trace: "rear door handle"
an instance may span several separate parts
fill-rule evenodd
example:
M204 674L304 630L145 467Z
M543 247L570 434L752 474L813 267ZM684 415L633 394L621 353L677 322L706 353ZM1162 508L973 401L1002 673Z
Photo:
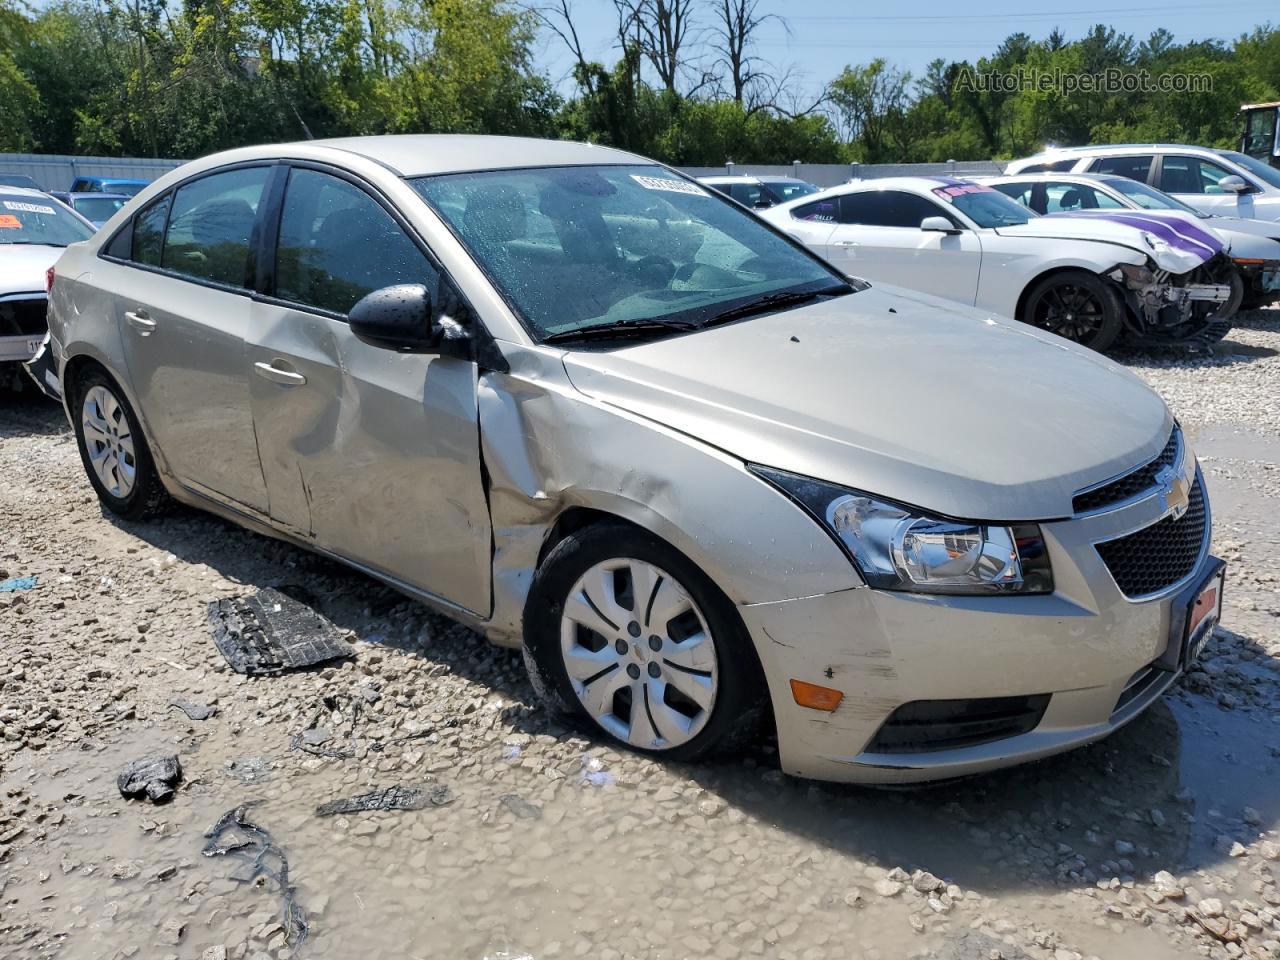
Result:
M848 240L843 240L841 241L835 241L833 245L839 247L845 248L856 247L860 245L860 241Z
M157 325L155 320L151 319L148 315L145 310L140 309L135 311L129 311L125 312L124 317L129 324L143 336L147 336L155 330Z
M306 378L303 374L274 365L284 361L273 361L272 363L260 362L255 362L254 367L256 373L263 378L282 385L291 386L302 385L306 383Z

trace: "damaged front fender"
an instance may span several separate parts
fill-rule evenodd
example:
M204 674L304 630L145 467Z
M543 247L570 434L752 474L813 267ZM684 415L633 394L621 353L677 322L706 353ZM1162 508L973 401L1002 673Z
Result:
M481 443L493 532L493 613L486 627L490 640L516 646L521 640L523 612L540 555L557 518L572 507L586 508L630 521L667 541L697 564L737 604L784 599L848 589L862 584L851 564L824 532L796 506L747 471L740 460L677 431L581 394L570 384L557 350L502 345L511 363L511 372L484 372L477 385Z

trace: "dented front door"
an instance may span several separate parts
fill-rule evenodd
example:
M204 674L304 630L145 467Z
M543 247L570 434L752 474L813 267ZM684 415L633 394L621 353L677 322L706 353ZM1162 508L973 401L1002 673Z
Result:
M465 609L487 615L490 602L490 526L481 476L476 391L477 370L473 362L430 355L400 354L357 341L344 321L301 310L260 302L255 304L254 335L247 347L254 419L273 521L322 548Z

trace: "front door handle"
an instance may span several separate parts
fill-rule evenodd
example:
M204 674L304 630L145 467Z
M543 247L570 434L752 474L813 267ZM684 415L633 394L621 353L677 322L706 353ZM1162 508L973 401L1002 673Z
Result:
M139 309L138 310L125 312L124 317L129 324L143 336L147 336L155 330L157 325L155 320L151 319L145 310Z
M291 386L302 385L306 383L306 378L303 374L275 365L284 362L278 360L271 363L261 362L255 362L254 367L256 373L263 378L282 385Z
M839 241L835 241L833 245L842 248L849 248L859 246L861 242L853 240L843 240Z

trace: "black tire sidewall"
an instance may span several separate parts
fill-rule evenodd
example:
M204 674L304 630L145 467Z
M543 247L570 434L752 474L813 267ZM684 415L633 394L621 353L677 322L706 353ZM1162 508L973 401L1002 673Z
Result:
M1035 308L1044 294L1055 286L1066 285L1086 287L1098 297L1103 309L1102 327L1089 342L1070 341L1092 350L1103 352L1110 348L1124 331L1125 306L1118 291L1101 278L1082 270L1070 270L1051 275L1036 282L1028 291L1021 321L1042 331L1053 333L1035 322Z
M87 476L101 502L113 513L127 519L139 519L154 513L162 496L162 488L142 428L132 407L118 385L105 372L94 369L77 378L73 393L72 424L82 462ZM128 422L131 435L134 439L135 475L135 486L126 497L115 497L103 486L94 469L88 453L83 428L83 404L88 392L97 385L108 390L120 405Z
M573 719L580 727L638 752L670 760L688 760L737 747L753 735L768 702L757 655L733 604L699 568L671 545L642 529L621 523L603 523L569 534L552 549L536 573L524 615L524 655L535 691L554 711ZM655 564L677 580L700 609L712 634L717 656L717 692L711 715L702 730L692 740L671 749L645 750L620 741L597 723L577 700L560 651L560 628L564 602L579 578L593 565L614 558L631 558Z

